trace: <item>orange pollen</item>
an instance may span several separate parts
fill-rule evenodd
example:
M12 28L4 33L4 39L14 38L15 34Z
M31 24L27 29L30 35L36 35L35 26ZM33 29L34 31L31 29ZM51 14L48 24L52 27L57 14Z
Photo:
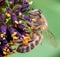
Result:
M24 40L22 44L24 45L28 45L28 40Z

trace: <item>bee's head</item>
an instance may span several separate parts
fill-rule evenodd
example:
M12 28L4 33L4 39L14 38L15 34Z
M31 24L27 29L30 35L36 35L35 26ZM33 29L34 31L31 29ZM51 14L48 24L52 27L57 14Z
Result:
M36 9L29 11L29 15L31 19L37 19L41 17L41 15L40 17L41 11L39 9Z
M31 19L31 20L30 24L32 21L35 25L35 23L39 25L37 26L42 25L40 27L41 29L45 29L47 27L47 23L45 18L39 9L34 9L36 10L29 11L29 15Z
M29 15L30 14L34 15L41 14L41 10L37 9L36 9L29 11Z

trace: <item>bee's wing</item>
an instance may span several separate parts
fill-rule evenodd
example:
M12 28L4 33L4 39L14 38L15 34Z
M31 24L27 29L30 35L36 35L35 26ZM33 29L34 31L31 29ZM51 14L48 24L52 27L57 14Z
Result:
M57 40L56 42L55 35L48 29L46 29L45 32L45 34L47 42L55 47L59 46L58 45Z

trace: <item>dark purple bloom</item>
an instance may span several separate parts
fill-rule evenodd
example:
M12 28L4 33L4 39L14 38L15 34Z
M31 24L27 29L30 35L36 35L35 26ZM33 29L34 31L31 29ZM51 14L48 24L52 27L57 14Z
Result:
M9 34L14 34L12 33L16 32L14 28L10 25L9 27L8 25L8 31L11 33Z
M17 30L17 35L16 35L19 39L22 38L21 32L20 34Z
M11 20L14 22L12 23L18 24L18 21L16 16L15 13L12 13L11 16Z
M27 4L23 4L22 7L24 8L28 8L29 6L28 2Z
M18 15L19 13L20 11L21 13L22 5L17 5L17 9L15 10L15 14Z
M7 44L7 40L2 38L1 40L1 44Z
M26 32L22 30L19 32L23 35L27 34L26 33Z
M32 19L28 16L22 16L23 19L30 21Z
M22 7L20 11L23 12L25 12L27 9L28 8Z
M26 27L24 25L20 24L18 24L18 28L23 29L21 30L26 30Z
M24 0L19 0L23 3L21 4L24 4L28 1Z
M0 22L3 22L4 20L4 14L0 14Z
M6 11L5 15L8 17L10 17L12 12L11 8L7 8Z
M22 8L22 5L19 4L18 6L17 4L17 8L20 9Z
M12 13L12 9L11 8L7 8L6 11L6 12L11 14Z
M16 13L14 14L19 15L20 10L19 9L14 12Z
M29 6L28 2L24 1L26 0L20 0L23 2L22 5L19 5L17 6L20 11L21 12L25 12Z
M27 9L28 8L23 8L22 7L21 12L25 12Z
M2 24L0 27L1 33L4 34L5 34L7 29L6 24Z
M29 6L28 2L27 4L17 5L17 10L20 12L25 12Z
M0 43L0 52L5 46L6 45L1 45Z
M14 12L13 14L12 12L11 17L12 21L17 21L17 18Z
M22 7L21 12L25 12L29 6L29 3L25 0L21 0L22 2Z
M0 57L4 57L1 55L0 53Z

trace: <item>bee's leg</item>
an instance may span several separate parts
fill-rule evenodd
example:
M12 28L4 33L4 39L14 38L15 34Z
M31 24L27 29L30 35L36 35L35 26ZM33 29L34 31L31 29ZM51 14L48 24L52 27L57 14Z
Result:
M32 29L30 33L30 38L33 39L34 37L34 33L35 33Z

